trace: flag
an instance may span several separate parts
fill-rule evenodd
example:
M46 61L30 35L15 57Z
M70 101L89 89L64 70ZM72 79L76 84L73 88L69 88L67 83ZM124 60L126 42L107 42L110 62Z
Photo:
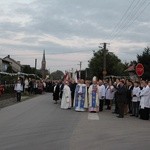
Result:
M135 65L132 65L128 67L125 71L125 72L129 71L128 72L136 70L135 69Z

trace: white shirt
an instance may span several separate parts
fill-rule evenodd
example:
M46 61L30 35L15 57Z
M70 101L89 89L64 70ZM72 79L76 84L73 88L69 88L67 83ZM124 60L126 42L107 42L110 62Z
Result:
M106 99L111 100L114 98L114 91L115 91L113 86L107 86L106 91Z
M148 85L142 89L140 94L141 98L140 103L141 108L144 109L146 106L146 108L150 108L150 104L149 100L150 102L149 96L150 98L149 94L150 96L150 87Z
M105 96L105 91L106 93L105 87L106 86L102 85L100 86L99 87L99 96L101 100L103 96L104 98Z
M138 102L140 98L139 99L140 95L140 88L138 87L134 87L132 91L132 102Z
M21 83L16 83L18 84L15 84L14 90L18 92L19 92L23 91L23 87Z

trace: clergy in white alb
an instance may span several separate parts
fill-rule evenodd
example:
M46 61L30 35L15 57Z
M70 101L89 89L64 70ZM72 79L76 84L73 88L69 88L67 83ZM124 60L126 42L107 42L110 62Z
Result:
M145 120L149 120L149 111L150 105L149 107L149 102L150 88L146 81L142 81L141 84L141 85L143 88L140 93L140 98L141 96L140 103L140 109L141 107L140 112L140 118Z
M96 77L93 77L93 83L89 88L89 92L88 90L89 94L89 111L92 112L99 112L99 94L98 96L99 86L98 87L97 82Z
M87 103L88 105L87 98L87 89L85 83L84 85L84 80L80 80L77 85L75 91L74 103L75 111L85 111L88 107L88 106Z
M63 109L67 109L71 108L71 91L69 85L69 83L70 82L66 81L63 89L63 93L61 103L61 108Z

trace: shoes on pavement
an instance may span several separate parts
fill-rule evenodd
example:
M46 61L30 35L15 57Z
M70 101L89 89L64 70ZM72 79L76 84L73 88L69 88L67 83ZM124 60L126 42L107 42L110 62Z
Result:
M114 114L118 114L118 113L114 111L115 112L111 112Z
M116 116L119 118L125 118L122 116Z
M136 116L132 114L132 115L129 116Z

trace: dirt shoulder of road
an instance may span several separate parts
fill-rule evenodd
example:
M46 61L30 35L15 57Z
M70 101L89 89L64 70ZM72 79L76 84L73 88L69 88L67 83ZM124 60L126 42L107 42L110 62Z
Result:
M0 97L0 108L3 108L8 106L13 105L17 103L18 103L16 98L14 94L9 95L11 94L6 94L8 95L4 95ZM39 95L26 95L22 94L21 98L21 102L27 100L28 100L32 98L37 96Z

